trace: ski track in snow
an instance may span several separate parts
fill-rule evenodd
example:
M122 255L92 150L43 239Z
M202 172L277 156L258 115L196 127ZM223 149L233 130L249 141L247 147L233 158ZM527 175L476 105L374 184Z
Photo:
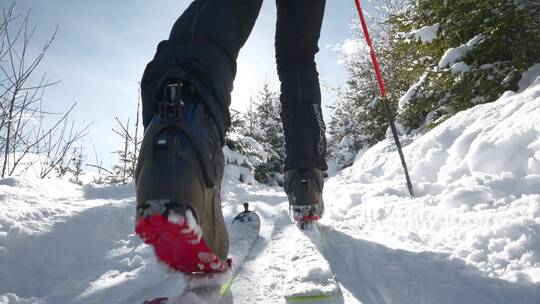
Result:
M507 93L498 101L461 112L422 137L405 143L405 151L417 194L415 199L408 197L398 157L390 141L384 141L358 156L354 165L327 180L324 195L327 213L321 223L322 242L316 244L324 254L341 284L343 298L332 303L364 303L540 303L540 128L537 121L540 113L540 77L528 77L520 93ZM155 297L178 296L186 283L182 275L169 272L155 261L151 250L133 234L135 203L134 184L101 188L81 187L62 181L21 178L0 179L0 304L42 304L93 303L134 304ZM294 226L288 216L286 196L280 188L240 184L229 174L222 187L224 214L228 223L243 208L241 203L248 202L262 219L261 236L239 274L226 303L284 303L283 295L290 266L290 254L295 250ZM194 297L190 303L201 303Z

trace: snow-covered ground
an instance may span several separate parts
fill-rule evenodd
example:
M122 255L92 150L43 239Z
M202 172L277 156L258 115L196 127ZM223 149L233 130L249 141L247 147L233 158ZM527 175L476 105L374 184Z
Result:
M521 83L521 93L506 93L499 101L461 112L421 137L406 143L405 151L418 197L409 198L398 158L391 141L384 141L358 156L354 166L336 174L327 180L324 194L327 212L322 223L323 244L321 249L341 284L346 303L540 303L540 80L537 66ZM0 179L0 304L45 303L51 304L88 303L134 304L153 297L178 295L185 281L181 275L168 272L154 261L151 250L132 233L135 200L133 184L103 188L83 187L61 181L24 178ZM286 198L281 189L238 183L231 173L223 184L224 213L228 222L241 209L243 202L250 202L262 219L261 237L232 288L234 303L282 303L290 263L286 255L297 246L290 233L295 229L288 216Z
M507 93L497 102L477 106L458 114L408 145L405 150L417 196L413 199L409 198L397 154L390 141L382 142L358 157L353 167L328 180L324 191L329 212L325 220L332 229L330 253L337 273L344 287L350 289L364 303L540 303L540 79L537 64L523 80L521 93Z

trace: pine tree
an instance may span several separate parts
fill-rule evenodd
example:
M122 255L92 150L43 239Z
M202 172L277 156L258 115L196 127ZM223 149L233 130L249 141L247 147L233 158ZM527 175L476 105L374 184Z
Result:
M254 171L255 179L260 182L268 184L282 184L282 173L283 161L285 157L283 128L280 116L281 108L279 100L279 94L271 89L269 83L265 82L257 93L255 97L250 100L250 106L245 116L246 126L242 134L251 137L262 145L266 154L266 161L256 166Z
M243 113L233 110L231 112L231 125L225 136L225 146L223 150L227 167L226 174L230 177L235 178L242 183L246 183L251 184L256 182L254 175L255 168L262 163L266 162L266 153L261 145L254 139L247 135L250 130L254 130L254 121L250 122L251 127L248 128L248 123L246 117L254 118L252 105L247 113Z
M346 88L337 92L337 97L332 108L332 116L328 128L328 132L330 136L329 145L330 156L335 159L340 167L346 167L352 164L355 156L359 150L373 145L384 138L388 125L380 95L376 77L373 68L370 55L366 50L366 46L362 38L358 36L360 32L357 25L353 25L353 38L346 43L353 45L345 48L349 51L342 54L345 60L348 76ZM387 44L381 28L377 27L373 33L377 41L377 52L382 53Z
M241 112L240 112L236 110L232 109L230 110L231 114L231 124L229 128L227 133L239 133L246 128L246 121L243 116Z
M413 2L410 8L390 17L391 28L390 37L392 47L387 57L401 63L388 75L391 89L401 94L405 92L407 87L417 83L400 103L401 107L398 121L410 131L422 127L430 128L456 113L480 103L490 102L499 98L502 93L508 90L516 90L521 74L534 63L540 61L540 37L539 6L536 1L492 0L419 0ZM425 39L428 31L435 32L435 39Z

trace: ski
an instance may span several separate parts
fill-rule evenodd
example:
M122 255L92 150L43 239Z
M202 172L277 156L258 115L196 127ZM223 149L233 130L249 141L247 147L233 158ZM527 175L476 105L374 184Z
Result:
M205 303L220 303L229 293L234 280L248 255L259 237L260 229L260 217L254 212L249 210L249 206L246 202L244 205L245 210L237 215L233 220L229 228L229 240L230 244L227 270L222 273L200 273L187 275L188 282L181 295L174 298L157 298L145 301L143 304L170 304L199 303L202 301Z
M342 295L340 287L329 264L320 251L324 246L324 240L322 235L316 222L304 222L298 226L298 229L291 230L291 236L294 240L295 246L289 250L290 267L286 277L285 287L283 295L287 303L342 303Z

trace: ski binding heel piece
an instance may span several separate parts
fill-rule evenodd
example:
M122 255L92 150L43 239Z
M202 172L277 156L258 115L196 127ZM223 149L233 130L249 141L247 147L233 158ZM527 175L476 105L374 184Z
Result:
M291 215L293 221L301 224L319 220L320 218L319 212L317 206L318 205L312 204L310 205L293 205L290 207L290 211Z

